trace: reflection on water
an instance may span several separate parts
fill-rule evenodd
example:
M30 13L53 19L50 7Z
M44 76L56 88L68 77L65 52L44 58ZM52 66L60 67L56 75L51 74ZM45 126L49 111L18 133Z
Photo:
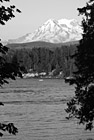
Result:
M6 140L10 139L13 140L82 140L80 139L85 140L89 138L94 138L94 131L88 132L89 131L84 131L83 126L78 125L76 120L66 120L65 118L67 115L65 111L63 110L66 108L66 104L69 99L73 96L74 87L70 86L67 84L65 84L63 80L53 79L54 80L48 79L46 79L42 81L40 81L37 79L19 79L16 81L10 81L10 85L5 85L4 88L0 89L0 100L4 102L4 106L0 107L1 111L0 112L0 122L2 121L7 123L8 122L14 122L14 123L17 127L19 129L19 133L15 136L10 135L7 133L5 133L4 137L1 139Z

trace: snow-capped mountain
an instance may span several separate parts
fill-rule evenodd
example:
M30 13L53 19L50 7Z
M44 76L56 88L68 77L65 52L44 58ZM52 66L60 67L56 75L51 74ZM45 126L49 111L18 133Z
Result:
M44 41L54 43L61 43L65 42L72 41L80 40L82 37L82 31L81 27L77 21L73 19L71 20L65 19L57 20L51 19L47 21L41 26L36 30L34 31L36 32L26 34L26 35L21 37L17 39L10 40L7 42L12 43L24 43L29 42L40 41Z

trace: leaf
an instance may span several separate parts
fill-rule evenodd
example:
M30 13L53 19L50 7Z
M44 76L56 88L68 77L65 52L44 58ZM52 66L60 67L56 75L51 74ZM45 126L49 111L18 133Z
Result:
M4 106L5 105L1 102L0 101L0 105Z
M18 9L15 10L20 13L22 12Z
M0 131L0 137L4 136L3 135Z

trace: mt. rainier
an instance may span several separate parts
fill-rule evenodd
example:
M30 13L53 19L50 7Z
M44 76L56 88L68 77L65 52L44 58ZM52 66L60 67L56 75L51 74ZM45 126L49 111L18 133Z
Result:
M36 30L34 31L36 32L26 34L26 35L17 39L13 39L8 41L10 43L25 43L27 42L42 41L54 43L62 43L70 41L74 41L79 40L82 38L82 31L81 27L77 21L73 19L72 20L64 19L58 20L50 19L47 21L41 26Z

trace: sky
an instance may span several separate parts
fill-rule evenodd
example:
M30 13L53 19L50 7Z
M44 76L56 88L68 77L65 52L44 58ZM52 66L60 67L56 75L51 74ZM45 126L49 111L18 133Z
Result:
M20 37L28 33L32 33L33 32L37 29L44 23L48 20L51 19L59 20L60 19L75 19L79 21L80 22L82 18L79 16L77 15L79 14L77 10L77 8L85 6L85 4L87 0L10 0L10 3L8 4L14 4L17 8L21 10L22 13L16 13L14 18L6 23L4 26L0 25L0 37L2 40L15 39Z

